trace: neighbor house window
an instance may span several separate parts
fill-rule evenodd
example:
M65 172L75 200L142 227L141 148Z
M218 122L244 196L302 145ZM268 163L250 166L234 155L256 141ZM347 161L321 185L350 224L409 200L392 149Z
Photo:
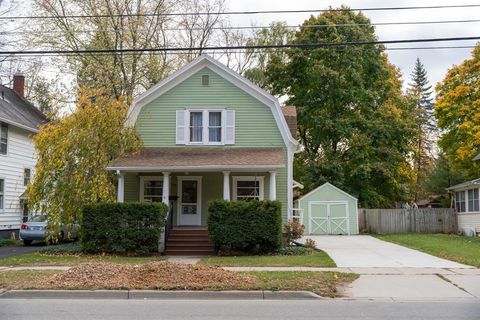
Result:
M31 169L29 168L25 168L24 171L24 186L27 186L29 182L31 179Z
M0 126L0 154L2 154L6 155L7 153L8 135L8 125L2 123Z
M141 177L141 201L148 202L162 202L163 188L163 179L160 177Z
M4 208L4 195L5 185L5 181L4 179L0 179L0 210L3 210Z
M465 212L466 210L465 196L465 192L463 191L459 191L461 192L456 192L455 196L456 208L457 212Z
M216 111L201 110L197 111L190 111L189 125L190 143L217 144L222 143L222 111Z
M479 204L479 189L478 188L474 189L468 190L468 211L472 212L473 211L480 211Z
M257 176L249 177L245 177L237 176L233 178L233 196L234 200L263 200L264 196L264 176L256 177Z

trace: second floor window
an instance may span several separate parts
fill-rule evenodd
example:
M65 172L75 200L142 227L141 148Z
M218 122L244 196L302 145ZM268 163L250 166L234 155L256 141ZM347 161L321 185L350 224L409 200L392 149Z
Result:
M216 144L222 143L222 111L211 111L204 110L200 111L189 111L189 143Z
M203 113L201 112L190 112L190 142L202 142L203 140Z
M2 123L0 126L0 154L4 154L5 155L7 154L8 136L8 125Z
M31 179L31 169L29 168L25 168L24 171L24 186L27 186L29 182Z

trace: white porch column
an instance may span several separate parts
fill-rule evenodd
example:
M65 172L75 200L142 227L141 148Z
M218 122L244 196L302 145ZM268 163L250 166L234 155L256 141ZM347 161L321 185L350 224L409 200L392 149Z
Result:
M169 192L170 180L170 172L163 172L163 179L162 198L162 202L169 206L169 196L170 190Z
M230 180L229 175L230 177L230 172L228 171L223 171L224 176L223 185L223 199L227 201L230 201Z
M117 198L117 202L122 203L124 202L124 173L118 170L117 173L119 177L118 176L118 181Z
M269 190L269 200L276 200L276 171L270 171Z

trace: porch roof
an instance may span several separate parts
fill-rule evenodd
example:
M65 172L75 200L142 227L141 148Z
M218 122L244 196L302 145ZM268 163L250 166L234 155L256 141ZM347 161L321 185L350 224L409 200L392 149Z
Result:
M132 171L181 171L185 170L194 171L249 170L255 171L262 170L271 170L285 167L284 153L282 148L265 147L249 148L200 147L143 147L139 154L135 154L127 155L112 161L107 169L111 170Z

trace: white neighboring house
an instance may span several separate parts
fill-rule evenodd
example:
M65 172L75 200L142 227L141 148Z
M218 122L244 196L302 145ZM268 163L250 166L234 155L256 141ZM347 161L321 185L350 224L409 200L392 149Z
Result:
M26 204L24 194L28 181L32 179L36 161L34 153L33 135L38 132L39 125L46 122L46 116L24 98L24 77L20 75L14 75L13 90L0 84L0 238L9 238L12 232L17 232L23 220L28 217L28 208Z
M480 179L477 179L469 181L451 187L446 190L454 194L455 202L455 207L457 214L458 230L466 235L475 235L475 233L480 233Z

